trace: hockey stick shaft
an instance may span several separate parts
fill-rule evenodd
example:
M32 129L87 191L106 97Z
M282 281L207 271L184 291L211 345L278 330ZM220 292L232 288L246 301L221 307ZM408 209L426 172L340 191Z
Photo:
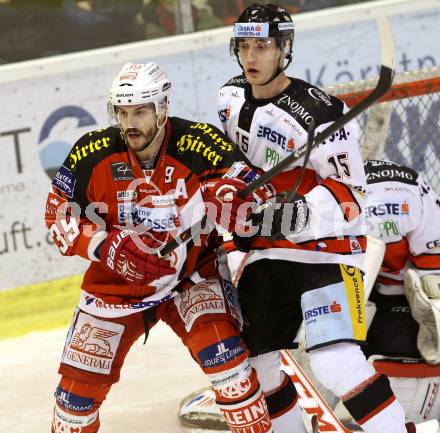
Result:
M333 428L331 431L341 433L352 433L351 430L347 429L341 422L312 383L290 352L286 350L281 350L280 353L283 364L289 367L293 370L293 374L290 374L294 383L294 385L297 380L306 394L305 399L306 401L310 397L315 400L321 412L317 413L310 407L304 406L303 409L307 412L310 417L317 416L318 420L324 421L323 417ZM301 394L298 402L302 403ZM330 427L328 424L327 429Z
M384 95L388 91L391 86L394 74L394 45L391 30L385 17L377 17L377 23L381 40L382 54L382 63L380 71L378 83L371 93L316 136L311 144L311 148L315 148L325 140L372 105ZM240 198L243 198L250 194L286 169L305 155L309 147L308 142L298 149L237 193ZM196 236L201 232L201 228L207 221L206 215L202 220L187 229L178 236L165 245L158 253L159 257L164 257L176 248L191 238Z
M379 81L377 86L367 97L338 119L322 132L318 134L311 145L312 148L315 148L346 124L368 108L376 101L388 91L392 83L393 71L387 67L382 66ZM254 191L280 173L302 157L307 152L307 144L299 148L297 151L290 155L275 166L266 172L254 181L238 192L238 195L243 198Z

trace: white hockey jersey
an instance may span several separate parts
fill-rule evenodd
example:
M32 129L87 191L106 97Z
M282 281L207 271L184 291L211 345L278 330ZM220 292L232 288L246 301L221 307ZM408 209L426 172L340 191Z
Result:
M298 192L305 196L309 209L309 221L305 230L297 235L290 235L287 240L271 241L261 238L254 239L248 263L264 258L281 259L301 262L342 263L362 268L364 253L366 245L366 226L363 213L366 183L358 140L358 127L356 122L350 122L312 151ZM236 142L242 152L254 167L266 171L306 143L308 126L314 122L317 134L342 115L346 108L342 101L301 80L292 78L289 87L276 97L266 100L255 100L251 94L251 88L244 76L237 76L228 81L218 92L218 113L224 129L229 138ZM277 192L291 191L300 172L304 159L302 158L271 181Z
M365 209L369 234L384 241L386 245L386 249L382 267L377 279L377 289L383 294L403 294L403 278L405 270L411 265L422 275L432 273L440 273L440 199L419 174L410 168L397 165L391 162L374 160L365 162L365 170L367 178L367 205Z

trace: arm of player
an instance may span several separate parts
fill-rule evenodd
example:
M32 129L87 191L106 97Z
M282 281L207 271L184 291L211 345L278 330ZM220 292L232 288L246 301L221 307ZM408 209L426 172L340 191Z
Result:
M308 236L319 238L340 235L344 235L346 231L351 234L359 222L359 218L363 218L363 210L365 203L366 179L358 141L358 127L356 121L351 121L317 148L312 151L310 158L310 165L319 177L319 184L305 195L309 213ZM318 126L316 133L326 128L328 124Z
M407 216L415 222L414 228L407 235L410 252L410 260L415 268L406 271L404 284L406 294L411 308L411 314L420 325L417 340L417 346L425 360L430 363L440 363L440 346L439 342L440 330L440 206L439 198L420 175L418 181L420 194L417 200L408 203Z
M52 185L46 204L46 223L55 243L63 255L79 255L89 260L100 261L103 267L118 275L130 284L143 285L148 284L164 276L174 274L176 270L167 259L159 259L156 253L162 243L155 239L152 232L142 235L129 230L114 229L109 232L99 228L97 224L78 214L78 203L74 201L68 202L60 190Z
M94 254L95 248L106 238L105 223L94 210L106 212L107 208L98 203L93 203L88 190L91 174L82 164L71 165L72 158L70 152L53 179L46 201L45 221L55 244L63 255L77 255L90 260L98 260ZM87 138L84 136L77 141L73 147L80 147Z
M252 213L258 205L262 204L275 195L275 190L271 184L266 184L259 188L252 194L242 197L239 196L238 192L254 180L260 175L258 171L248 166L246 162L242 161L236 161L233 159L227 172L220 178L214 175L210 182L206 182L203 189L205 201L214 205L211 217L208 211L208 218L215 220L216 223L228 232L248 232ZM241 156L236 153L236 160Z
M241 229L249 218L252 212L254 203L261 203L274 195L273 189L270 184L261 187L253 193L245 197L239 197L238 192L258 177L260 173L243 161L243 157L236 145L232 142L217 128L209 124L203 125L207 144L214 136L216 150L218 157L215 166L204 158L205 171L199 174L203 196L207 206L207 213L208 219L214 222L229 232L233 232Z
M363 218L362 212L365 200L365 187L366 183L365 174L358 144L358 138L357 124L351 122L344 127L317 148L312 151L307 168L314 170L320 183L303 196L298 193L290 200L284 202L282 197L278 199L272 199L265 210L257 215L257 224L262 225L261 235L266 236L274 240L287 239L297 242L304 240L338 236L346 234L364 235L365 228L357 227L359 217ZM324 124L317 127L316 134L326 128L329 124ZM265 235L265 225L270 228Z
M45 220L55 244L63 255L78 255L89 260L101 262L102 266L108 270L118 275L130 284L145 285L167 275L173 275L176 271L167 259L159 259L156 254L162 243L154 237L156 233L141 234L133 231L113 228L107 230L105 221L95 211L106 213L108 209L106 203L95 202L93 196L92 173L89 165L77 163L74 167L69 167L70 155L69 155L54 178L47 198ZM81 138L74 146L80 148L83 143Z
M408 204L407 215L408 219L414 220L414 227L407 234L410 252L410 259L417 271L419 275L434 274L440 274L440 199L432 189L421 176L418 177L419 191L419 197L415 201Z

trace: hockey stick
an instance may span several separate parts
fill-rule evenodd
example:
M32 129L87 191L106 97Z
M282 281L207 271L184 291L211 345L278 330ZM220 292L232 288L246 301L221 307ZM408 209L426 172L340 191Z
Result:
M309 148L315 148L345 125L380 99L389 89L392 83L394 72L394 47L392 34L388 23L386 17L379 17L376 19L378 27L381 41L382 55L382 62L378 82L373 91L324 130L319 133L314 139L312 143L308 142L269 170L263 174L237 193L240 198L243 198L250 194L297 161L304 156ZM164 257L184 242L200 234L202 226L206 224L207 219L206 214L201 220L187 229L164 246L158 253L159 257Z
M298 392L300 404L311 420L313 432L318 431L320 425L323 431L335 433L352 433L352 431L346 428L337 417L332 410L301 368L301 367L288 350L280 350L281 360L286 372L291 378Z

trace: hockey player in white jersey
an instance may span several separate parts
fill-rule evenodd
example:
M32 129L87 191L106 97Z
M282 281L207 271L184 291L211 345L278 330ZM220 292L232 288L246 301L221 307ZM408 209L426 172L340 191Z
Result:
M281 225L285 203L274 211L271 232L261 230L253 237L235 236L237 246L250 252L238 287L245 323L243 334L267 401L274 428L277 433L305 432L295 389L289 377L280 371L279 349L296 347L295 337L304 318L306 344L312 369L320 382L343 400L346 408L367 433L406 433L404 412L392 391L387 377L379 373L369 364L359 346L365 342L366 328L363 298L362 268L366 242L366 227L363 212L366 182L358 142L358 130L352 121L312 151L291 210L290 234L284 236ZM292 59L294 28L290 15L275 4L254 5L245 9L234 26L231 49L244 73L231 79L219 90L218 111L224 130L254 166L265 172L307 141L307 130L313 125L317 133L339 118L346 109L343 102L304 81L286 76L284 71ZM278 193L289 192L300 175L302 158L271 181Z
M377 370L388 375L394 391L405 410L406 417L417 423L429 422L432 427L440 417L440 347L439 343L440 309L440 199L428 184L414 170L386 161L371 160L364 163L367 181L367 204L364 211L366 216L369 235L384 242L386 246L382 264L370 297L369 307L376 311L368 331L364 352ZM181 416L189 419L197 426L200 418L212 426L221 422L221 417L214 405L206 400L210 393L208 389L190 399L186 399L187 406L182 405ZM239 273L246 256L233 250L231 243L226 242L231 271ZM351 421L338 403L336 411L343 421L351 425ZM333 409L337 401L314 381L319 390L329 398L328 402ZM308 371L307 358L301 356L299 360L303 369ZM199 403L201 396L205 397L203 407ZM425 431L423 423L417 430Z
M365 211L367 218L369 233L386 243L385 256L370 299L376 307L376 312L368 331L367 338L368 343L364 351L378 371L382 371L390 377L392 386L408 417L417 423L440 418L440 350L439 341L440 319L440 199L420 175L410 168L399 166L390 162L372 160L365 163L368 188L368 199Z

